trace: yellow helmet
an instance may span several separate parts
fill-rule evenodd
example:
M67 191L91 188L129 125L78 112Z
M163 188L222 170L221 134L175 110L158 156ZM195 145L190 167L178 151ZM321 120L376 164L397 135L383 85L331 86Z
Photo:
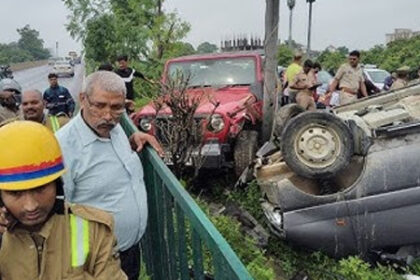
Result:
M62 154L57 140L50 130L43 125L35 122L27 121L15 121L0 127L0 190L26 190L38 187L53 181L61 176L65 171L63 163Z

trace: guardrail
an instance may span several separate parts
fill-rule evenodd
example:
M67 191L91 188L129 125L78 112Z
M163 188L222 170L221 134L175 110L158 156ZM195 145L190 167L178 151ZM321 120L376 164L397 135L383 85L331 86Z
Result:
M225 280L253 280L251 276L229 245L193 199L159 157L153 149L147 147L141 154L145 177L145 181L148 194L148 200L149 214L147 231L142 240L142 249L148 275L154 280L171 280L180 279L185 280L189 279L200 280L208 279ZM138 130L125 114L121 122L127 136ZM204 262L205 256L211 259L210 266L211 276L203 270L210 264Z

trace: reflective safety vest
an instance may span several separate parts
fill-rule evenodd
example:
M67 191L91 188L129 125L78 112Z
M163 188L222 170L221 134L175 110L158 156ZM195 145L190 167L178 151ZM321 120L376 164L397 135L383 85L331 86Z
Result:
M53 133L55 133L60 128L60 124L57 117L54 115L50 115L49 117L49 121L50 120Z
M78 267L84 265L86 261L87 257L89 253L89 222L82 218L72 214L70 214L70 223L71 245L71 267Z

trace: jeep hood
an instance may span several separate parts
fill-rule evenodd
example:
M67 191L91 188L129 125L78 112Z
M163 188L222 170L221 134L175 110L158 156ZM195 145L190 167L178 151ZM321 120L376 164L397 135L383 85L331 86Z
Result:
M208 114L212 113L217 103L219 104L214 113L218 114L222 114L232 113L245 107L245 103L256 103L256 98L253 93L251 93L248 86L242 86L240 87L226 87L218 89L216 88L210 88L188 89L187 94L192 98L202 96L201 101L196 113L199 114ZM141 109L139 113L142 116L151 115L155 115L156 112L152 102ZM166 106L160 110L159 114L170 114L170 109Z

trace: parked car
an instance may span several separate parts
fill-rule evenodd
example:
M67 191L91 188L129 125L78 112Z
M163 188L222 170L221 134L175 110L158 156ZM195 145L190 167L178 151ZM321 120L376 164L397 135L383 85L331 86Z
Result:
M363 67L363 71L366 76L366 78L374 84L378 89L382 90L384 85L385 78L391 75L388 71L381 69L376 68L376 66L372 66L366 65Z
M56 74L59 76L68 76L73 77L75 72L74 71L74 67L69 61L65 60L57 60L55 63L51 72Z
M206 54L181 57L169 60L165 65L164 74L162 79L164 83L172 76L180 72L191 78L187 92L188 96L207 96L206 101L201 102L196 112L195 121L201 122L204 145L197 143L192 157L203 155L205 160L201 167L206 168L212 168L233 167L235 174L239 176L242 172L252 161L257 148L258 137L261 126L262 112L263 86L262 57L256 52L233 52L229 53ZM156 135L164 146L168 144L162 137L159 124L163 122L176 122L177 120L171 118L171 113L169 109L160 110L157 116L152 102L138 112L133 119L135 124L143 131ZM195 161L191 160L193 166Z
M420 224L417 216L420 210L420 85L414 85L406 88L361 99L353 103L337 107L331 112L304 112L293 104L281 108L276 119L275 135L280 135L267 151L260 151L255 170L264 200L262 206L273 233L282 238L311 249L323 251L335 257L340 257L352 254L365 254L373 249L388 248L397 248L420 243Z

